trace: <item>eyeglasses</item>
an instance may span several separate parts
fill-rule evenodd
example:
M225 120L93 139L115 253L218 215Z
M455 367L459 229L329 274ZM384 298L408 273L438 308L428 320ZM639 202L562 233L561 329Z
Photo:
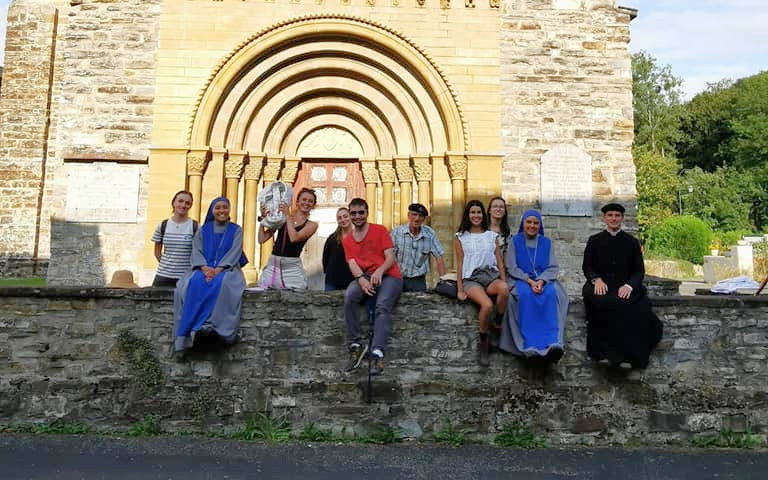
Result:
M367 211L365 210L360 210L358 211L350 211L350 216L361 216L367 214Z

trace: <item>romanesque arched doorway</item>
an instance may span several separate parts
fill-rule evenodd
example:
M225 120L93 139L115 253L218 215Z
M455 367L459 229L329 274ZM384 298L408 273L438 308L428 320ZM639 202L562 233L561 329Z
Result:
M189 188L202 200L198 207L223 191L237 206L235 215L244 227L246 254L257 259L255 237L257 211L256 198L260 186L273 181L302 182L311 177L312 164L333 174L333 165L347 165L350 180L359 176L375 219L388 226L399 223L408 204L417 199L432 208L435 166L450 173L448 198L438 206L436 218L450 228L455 222L456 213L450 206L463 203L467 165L465 155L468 141L459 106L451 87L434 63L412 42L382 26L360 19L335 16L314 16L284 22L255 35L222 60L202 90L193 116L188 141L187 172ZM324 152L322 146L331 143L329 135L335 139L335 147ZM323 199L331 199L334 186L328 183L328 194ZM336 204L324 201L321 207L332 207ZM350 184L349 193L359 187Z

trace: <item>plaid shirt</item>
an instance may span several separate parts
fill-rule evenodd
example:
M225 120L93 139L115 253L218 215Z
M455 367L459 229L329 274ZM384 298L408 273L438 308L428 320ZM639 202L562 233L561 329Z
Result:
M422 225L419 233L415 238L410 232L408 224L404 224L396 227L391 231L391 235L394 245L396 258L404 278L416 277L424 275L429 271L429 263L428 258L430 254L436 257L442 257L444 254L444 249L438 240L434 231L430 226Z

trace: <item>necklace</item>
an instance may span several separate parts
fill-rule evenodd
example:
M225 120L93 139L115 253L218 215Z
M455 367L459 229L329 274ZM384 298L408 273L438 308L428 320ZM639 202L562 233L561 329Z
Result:
M529 261L530 261L533 272L538 277L538 273L536 269L536 265L535 262L537 254L539 242L538 236L536 239L536 246L534 249L533 259L530 254L530 249L526 244L525 248Z

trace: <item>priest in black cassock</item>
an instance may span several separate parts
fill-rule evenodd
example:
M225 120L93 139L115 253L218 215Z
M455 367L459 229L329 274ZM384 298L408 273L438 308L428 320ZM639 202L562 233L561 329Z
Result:
M588 239L583 258L583 271L587 280L582 291L588 324L587 335L587 349L589 356L602 365L616 367L627 370L634 368L646 368L652 351L661 339L663 328L661 322L653 312L643 283L644 273L643 257L638 240L621 230L625 209L621 204L611 203L601 208L606 229Z

